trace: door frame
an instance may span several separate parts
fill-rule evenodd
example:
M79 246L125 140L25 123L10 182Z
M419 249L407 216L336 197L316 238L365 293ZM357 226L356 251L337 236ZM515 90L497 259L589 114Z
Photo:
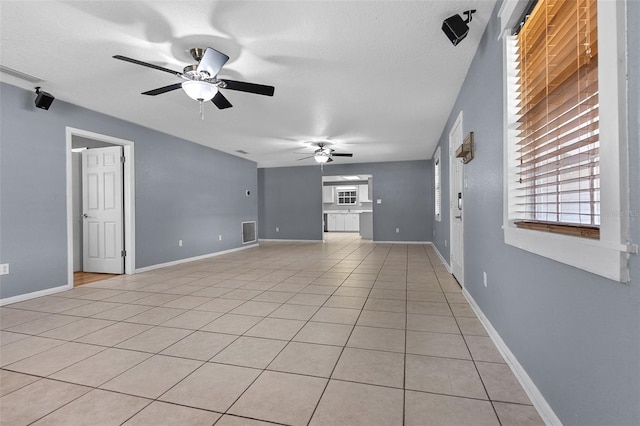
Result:
M342 173L334 173L327 175L321 174L321 194L322 232L322 242L326 243L325 237L324 204L324 178L338 178L345 175L351 175L366 176L368 192L372 195L370 200L372 207L371 206L372 222L372 237L371 241L375 242L373 224L373 219L375 216L375 201L373 198L373 172L365 172L359 173L357 171L353 171ZM350 185L349 181L340 181L339 179L334 182L342 182L346 185ZM353 185L358 186L358 183L353 183ZM337 201L337 194L336 196L336 203ZM358 195L358 201L359 199L359 193ZM333 182L333 180L328 182Z
M67 288L71 289L74 285L73 278L73 208L72 143L73 135L122 146L125 159L123 170L123 181L124 215L123 219L124 237L123 241L126 252L124 268L124 273L130 275L135 273L135 179L134 142L127 140L66 126L66 180L67 210Z
M453 132L459 125L461 134L463 136L463 112L462 109L451 127L449 134L449 209L450 237L449 251L452 274L453 276L453 263L452 258L454 243L453 238L454 216L454 209L457 195L455 189L454 183L455 179L454 172L454 162L458 161L456 155L456 146L453 146ZM464 168L461 164L462 182L460 190L463 194L462 198L463 202L463 213L461 221L461 234L460 238L462 242L462 248L461 277L455 277L458 281L460 285L464 288L464 205L465 201L464 190ZM461 140L465 139L462 137Z

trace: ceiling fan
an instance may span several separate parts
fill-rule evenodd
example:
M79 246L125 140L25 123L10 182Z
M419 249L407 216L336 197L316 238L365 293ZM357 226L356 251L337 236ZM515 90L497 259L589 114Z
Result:
M323 164L334 161L332 157L351 157L354 155L351 153L336 153L335 150L329 147L332 144L329 142L315 142L311 144L318 147L315 151L313 155L301 158L298 160L302 160L310 158L314 158L317 163Z
M190 54L199 63L188 65L180 72L120 55L113 56L113 58L155 69L172 74L184 80L180 82L144 92L143 95L155 96L182 88L189 97L199 102L202 116L202 106L203 102L211 100L218 109L225 109L233 106L218 89L225 89L234 90L268 96L273 96L275 87L264 85L218 78L217 74L229 59L228 56L208 46L206 49L194 48L190 49Z

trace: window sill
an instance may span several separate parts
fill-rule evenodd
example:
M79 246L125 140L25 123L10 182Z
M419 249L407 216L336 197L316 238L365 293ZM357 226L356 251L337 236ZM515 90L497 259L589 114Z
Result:
M619 282L629 282L629 273L627 263L629 253L637 253L638 247L634 245L628 245L610 243L603 241L591 239L517 228L513 226L503 225L505 243L521 249L577 268Z
M567 235L593 239L598 240L600 235L599 227L592 227L573 225L561 224L539 221L515 221L514 225L519 228Z

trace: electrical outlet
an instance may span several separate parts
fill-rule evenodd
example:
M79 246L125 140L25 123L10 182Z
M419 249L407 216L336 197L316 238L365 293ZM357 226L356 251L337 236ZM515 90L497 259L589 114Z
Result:
M178 246L181 247L183 246L183 241L181 240L178 241Z
M483 271L483 282L485 287L487 287L487 273Z
M277 232L279 232L279 227L276 227L275 230Z
M399 233L399 228L396 228L395 232L396 230L396 233Z
M222 239L222 235L219 235L219 241L223 240Z
M8 263L6 264L0 264L0 275L5 275L9 274L9 265Z

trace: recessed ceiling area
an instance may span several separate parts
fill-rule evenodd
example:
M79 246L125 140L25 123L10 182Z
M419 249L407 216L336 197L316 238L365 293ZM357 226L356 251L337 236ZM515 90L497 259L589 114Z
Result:
M314 150L312 142L328 141L336 151L353 153L353 157L339 157L334 164L431 159L496 1L450 1L99 1L62 2L42 1L0 1L0 64L16 72L0 74L0 80L33 91L34 83L19 78L20 73L42 80L38 85L61 101L68 102L251 160L261 167L315 165L314 158L298 160ZM273 97L220 89L234 107L221 110L210 102L204 103L204 120L200 119L199 105L180 89L156 96L145 96L140 93L181 81L168 73L111 58L118 54L181 72L185 66L195 63L188 50L195 47L211 47L229 56L218 77L276 87ZM468 36L455 47L440 28L444 19L469 9L476 9Z

